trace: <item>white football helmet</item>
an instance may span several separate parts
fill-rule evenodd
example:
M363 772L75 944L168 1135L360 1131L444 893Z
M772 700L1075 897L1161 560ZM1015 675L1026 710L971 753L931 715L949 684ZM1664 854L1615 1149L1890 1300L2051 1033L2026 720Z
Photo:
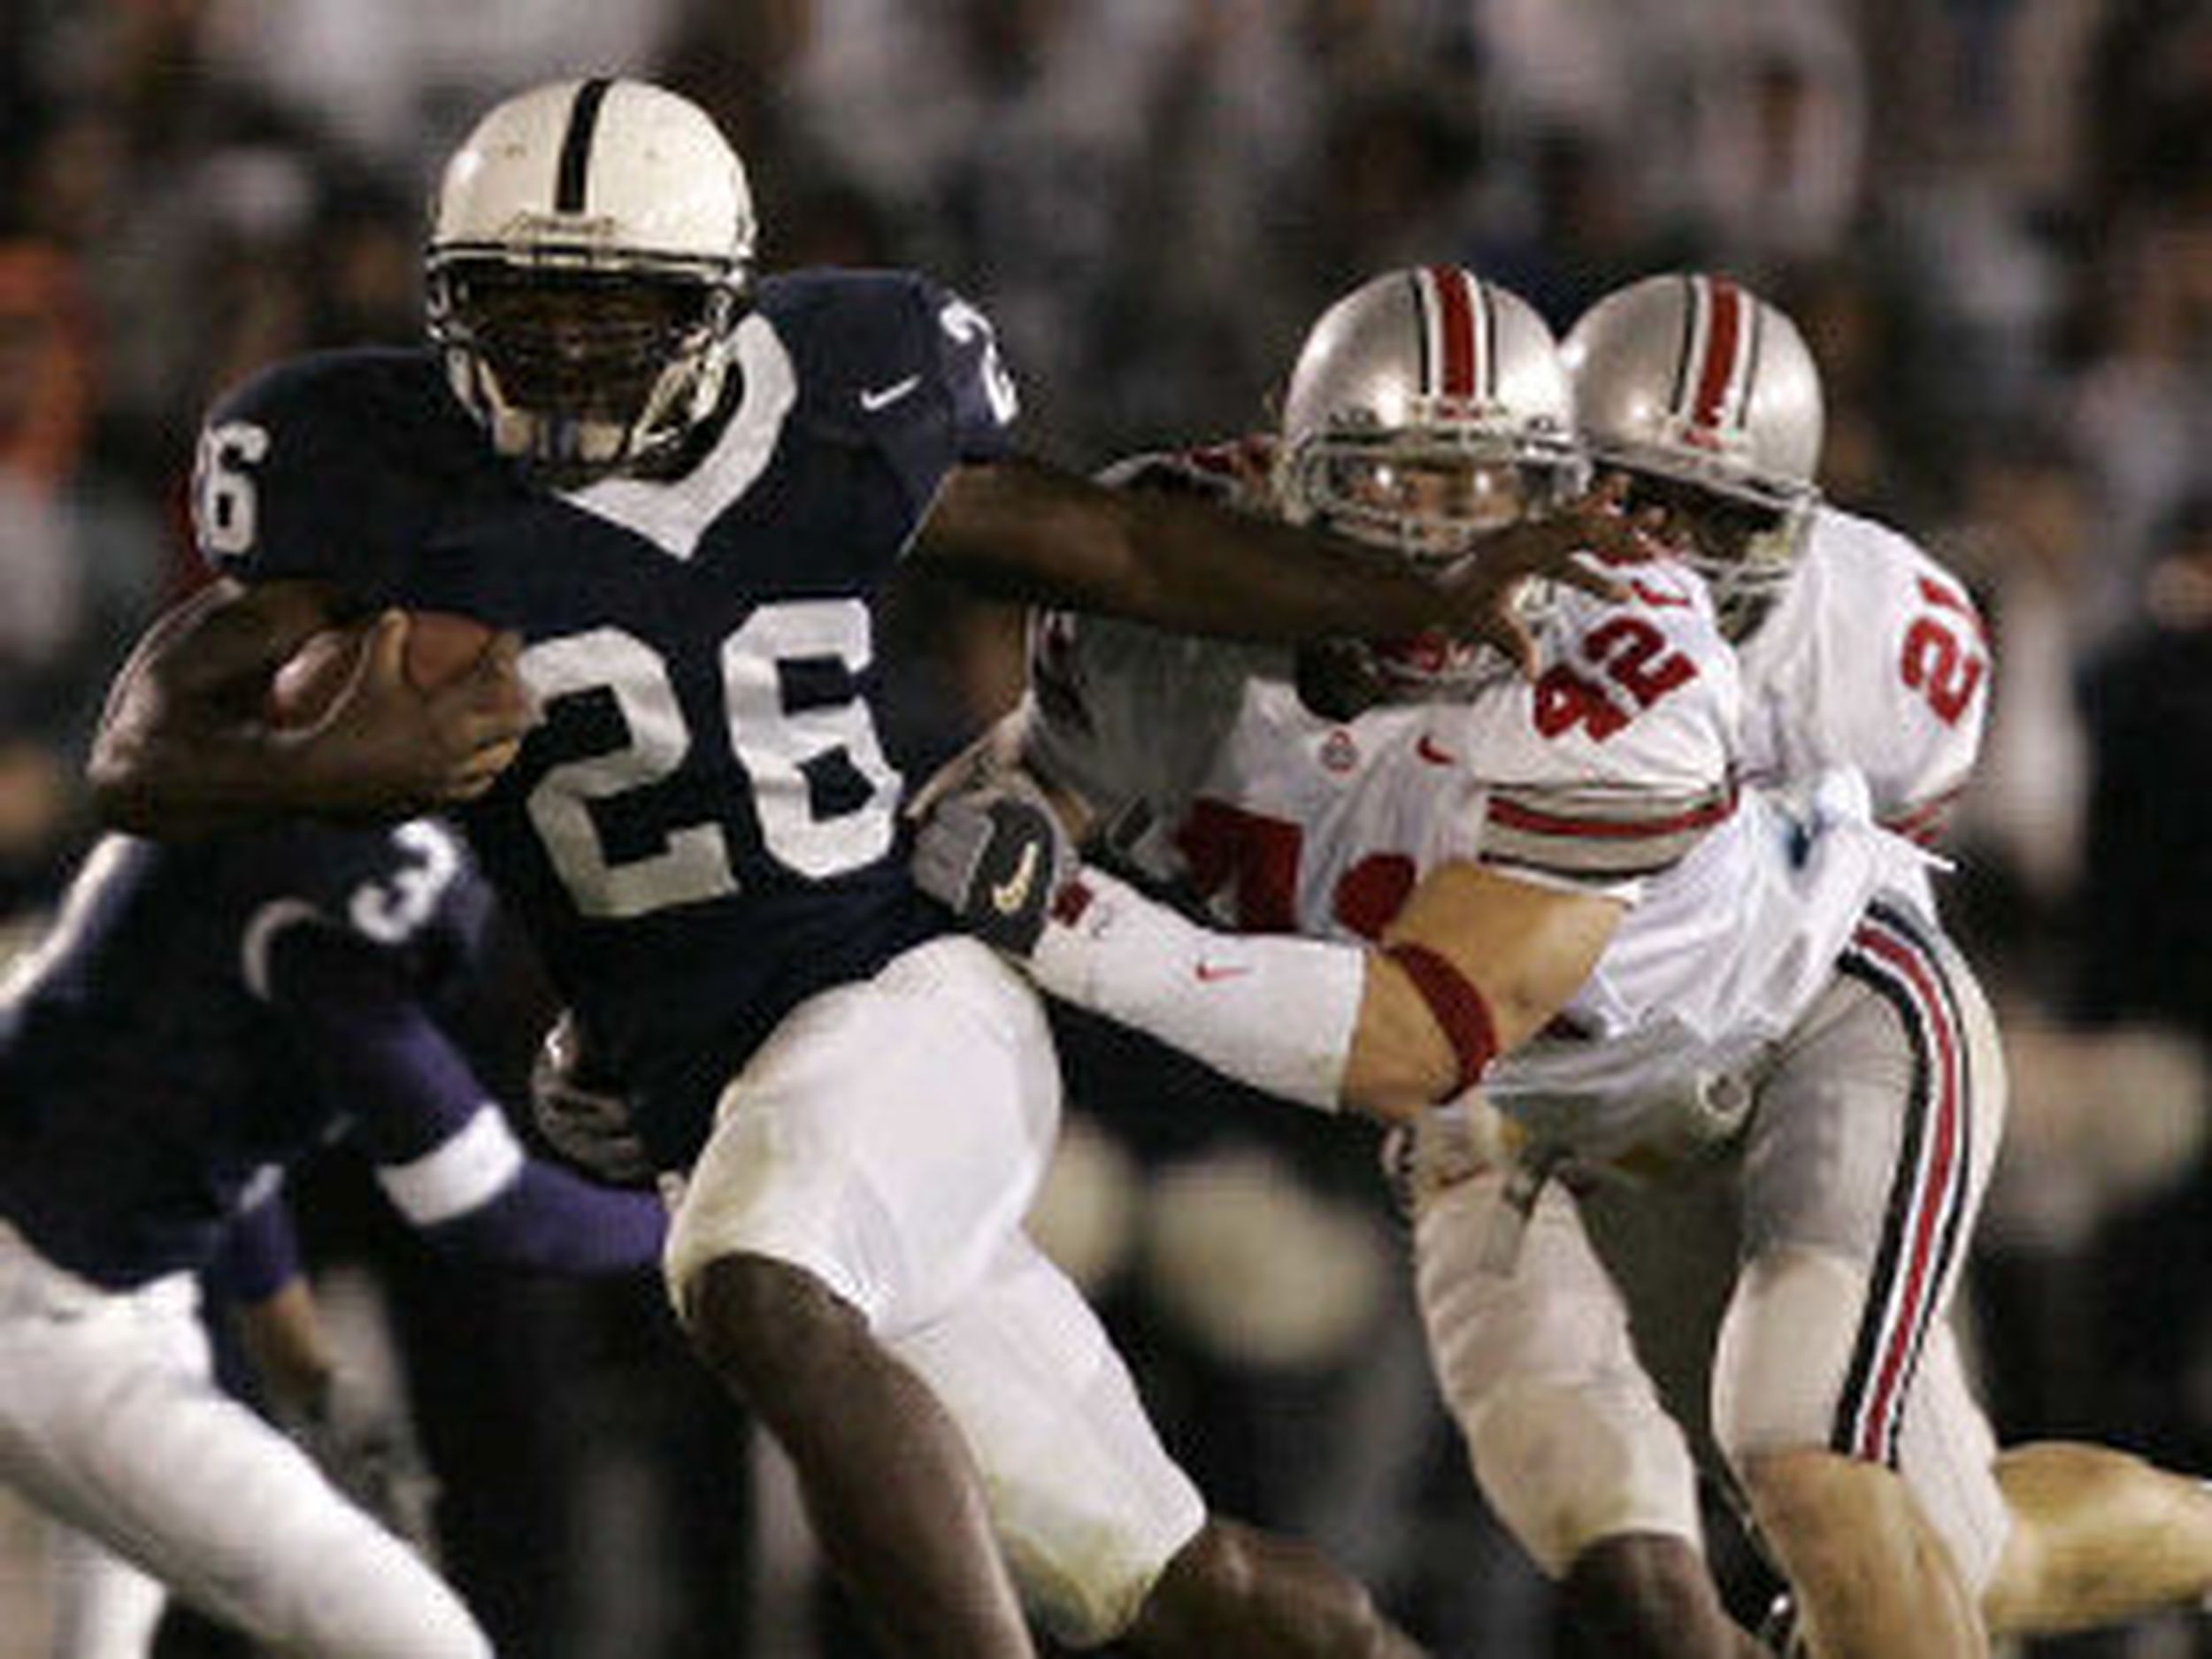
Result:
M1306 336L1284 398L1274 483L1281 512L1294 522L1317 522L1360 541L1422 562L1450 562L1473 550L1481 535L1526 516L1541 515L1582 487L1586 467L1572 424L1571 394L1551 331L1528 303L1455 265L1402 268L1370 280L1331 305ZM1463 690L1477 680L1479 649L1439 633L1370 646L1382 676L1400 695L1428 695Z
M485 115L448 163L436 198L426 264L428 334L443 352L452 389L485 426L495 449L559 487L650 466L669 456L720 403L757 234L744 167L710 119L690 101L640 81L596 79L546 84L504 101Z
M1574 325L1561 349L1573 385L1576 422L1596 465L1627 472L1635 481L1634 499L1674 509L1694 545L1688 559L1707 579L1726 633L1741 639L1763 618L1792 572L1819 498L1816 480L1825 421L1820 373L1799 330L1783 312L1729 279L1701 274L1669 274L1639 280L1600 300Z

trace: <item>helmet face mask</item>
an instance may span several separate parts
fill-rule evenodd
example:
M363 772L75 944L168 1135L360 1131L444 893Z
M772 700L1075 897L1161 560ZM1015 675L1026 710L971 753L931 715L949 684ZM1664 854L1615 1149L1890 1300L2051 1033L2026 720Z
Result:
M1286 486L1298 498L1301 516L1347 537L1421 564L1448 564L1473 551L1483 536L1554 503L1559 494L1560 469L1528 461L1506 444L1434 442L1417 436L1394 435L1364 442L1352 436L1321 441L1307 447Z
M1456 267L1425 267L1379 276L1336 302L1310 332L1286 395L1273 484L1279 508L1287 519L1323 526L1382 556L1434 566L1477 554L1483 536L1527 517L1540 516L1581 488L1586 474L1583 453L1570 430L1571 395L1548 329L1525 303ZM1464 695L1505 665L1479 646L1432 630L1410 640L1361 642L1378 684L1394 698ZM1528 603L1540 603L1540 586L1529 584Z
M577 488L610 475L653 472L684 454L687 439L719 410L733 356L755 231L742 166L706 114L674 95L634 81L562 82L520 95L490 111L447 165L425 264L429 337L443 350L449 386L484 427L495 449L549 488Z
M438 342L465 359L472 387L488 409L495 447L522 461L543 481L561 487L618 470L641 470L678 447L690 426L683 418L729 327L734 296L726 289L694 277L516 266L491 260L459 260L442 268L434 311Z
M1778 503L1624 465L1619 469L1628 480L1626 509L1661 508L1673 537L1684 544L1681 558L1706 582L1721 630L1732 642L1747 638L1772 609L1791 580L1812 508L1811 499Z

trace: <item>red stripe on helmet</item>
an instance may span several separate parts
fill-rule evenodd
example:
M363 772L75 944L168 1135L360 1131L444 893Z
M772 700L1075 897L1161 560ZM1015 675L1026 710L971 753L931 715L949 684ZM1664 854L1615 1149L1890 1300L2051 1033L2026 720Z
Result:
M1726 280L1714 279L1699 283L1708 301L1708 319L1704 334L1702 365L1695 375L1695 392L1690 415L1695 427L1712 429L1724 425L1728 391L1737 374L1739 359L1746 334L1743 290Z
M1435 326L1440 349L1438 354L1439 396L1468 401L1478 396L1480 378L1479 330L1477 320L1481 300L1475 280L1455 265L1429 267L1427 290L1432 296L1436 310Z

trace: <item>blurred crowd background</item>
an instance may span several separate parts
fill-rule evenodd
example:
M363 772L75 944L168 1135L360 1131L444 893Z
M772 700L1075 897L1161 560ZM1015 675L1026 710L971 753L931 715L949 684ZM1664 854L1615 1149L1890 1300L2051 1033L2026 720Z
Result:
M2202 1133L2212 993L2212 4L2200 0L0 0L0 923L27 939L86 840L81 745L121 648L157 606L196 580L181 510L197 418L212 395L267 361L321 345L418 337L420 214L436 162L487 102L536 78L620 70L657 77L721 119L751 167L769 269L820 263L917 265L961 288L998 322L1036 449L1071 465L1256 426L1310 317L1366 273L1406 261L1463 260L1532 299L1559 328L1618 280L1689 263L1735 273L1795 315L1826 371L1828 494L1915 534L1970 580L1997 641L1996 708L1983 767L1955 833L1950 914L2008 1018L2015 1115L1967 1309L2003 1434L2093 1433L2212 1473L2212 1194ZM1395 1230L1361 1133L1241 1101L1096 1030L1067 1030L1079 1118L1042 1224L1114 1316L1171 1438L1224 1508L1320 1538L1447 1653L1566 1654L1543 1591L1483 1517L1425 1375ZM812 1579L787 1490L682 1357L652 1285L586 1288L423 1262L342 1173L303 1205L334 1285L360 1286L440 1470L445 1563L515 1659L638 1659L865 1652ZM537 1035L526 962L488 991L480 1038L492 1075L514 1080ZM0 1562L0 1659L37 1655L35 1535ZM2202 1621L2180 1620L2051 1654L2212 1654ZM1741 1605L1764 1588L1721 1524L1715 1549Z

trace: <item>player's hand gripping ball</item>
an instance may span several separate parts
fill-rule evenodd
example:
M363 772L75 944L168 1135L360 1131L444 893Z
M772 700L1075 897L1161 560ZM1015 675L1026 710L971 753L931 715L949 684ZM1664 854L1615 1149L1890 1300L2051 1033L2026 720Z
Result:
M376 621L375 616L324 628L308 636L278 671L269 692L269 716L273 724L284 726L308 726L326 713L355 670ZM475 666L495 631L472 618L452 612L419 611L410 612L403 660L408 679L419 690L430 691L446 686Z

